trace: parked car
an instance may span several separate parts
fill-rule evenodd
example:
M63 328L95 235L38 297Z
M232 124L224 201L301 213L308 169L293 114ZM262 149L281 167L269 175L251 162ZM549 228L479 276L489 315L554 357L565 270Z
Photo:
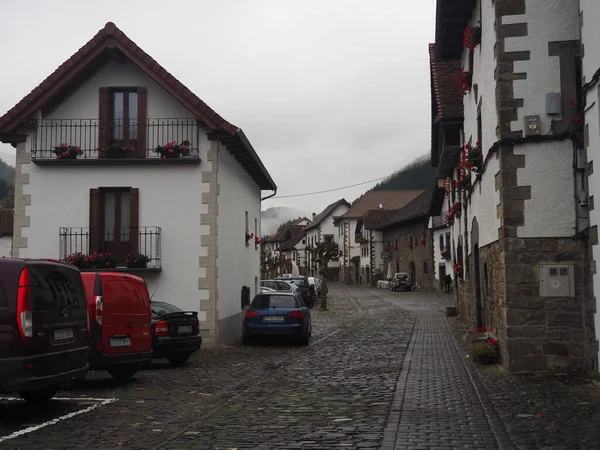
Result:
M315 303L316 299L316 294L315 287L310 285L308 277L302 276L297 277L285 277L286 282L292 284L296 285L298 289L304 298L306 303Z
M277 292L275 289L272 289L265 286L261 286L259 290L261 294L262 293Z
M150 299L145 281L136 275L114 272L85 272L81 274L85 288L88 305L90 329L89 335L90 343L90 369L95 370L106 370L114 379L124 380L133 377L145 362L149 362L152 358L151 314Z
M396 273L390 282L390 290L395 291L399 289L403 289L407 291L412 291L412 281L408 273Z
M298 286L292 283L287 282L287 278L285 282L279 279L277 280L260 280L260 286L272 289L278 292L284 292L291 293L297 290Z
M52 398L61 384L84 379L89 369L88 318L84 289L79 270L57 261L0 258L0 393L17 393L24 399L31 402L43 402Z
M202 342L202 338L199 333L199 325L198 312L194 311L184 311L177 307L169 303L158 301L151 301L152 317L153 352L155 358L166 358L172 365L182 365L186 363L194 352L200 350Z
M299 340L302 345L308 345L312 332L311 314L301 295L277 292L277 293L260 294L256 295L244 313L242 340L244 344L249 344L257 336L291 336Z

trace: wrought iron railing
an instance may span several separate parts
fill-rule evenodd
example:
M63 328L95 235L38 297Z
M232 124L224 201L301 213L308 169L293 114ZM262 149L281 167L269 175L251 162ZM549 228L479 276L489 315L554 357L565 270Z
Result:
M147 268L161 268L161 228L154 226L141 226L137 227L107 228L100 229L77 227L61 227L59 230L60 260L67 261L71 255L78 253L91 256L94 252L103 254L110 253L116 260L118 266L125 266L127 257L137 254L145 255L149 260Z
M136 121L88 119L40 119L35 121L35 130L32 137L32 159L58 159L54 148L63 144L80 148L81 152L76 159L97 159L102 157L103 153L98 148L113 145L124 146L133 148L130 158L151 158L158 159L163 156L155 151L158 146L163 146L171 141L180 144L187 141L186 149L180 158L199 158L199 127L196 119L159 118L146 120L144 130L140 130L141 125Z

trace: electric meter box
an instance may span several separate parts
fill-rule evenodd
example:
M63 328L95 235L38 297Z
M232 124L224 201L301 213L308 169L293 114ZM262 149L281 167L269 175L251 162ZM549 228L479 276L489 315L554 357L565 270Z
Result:
M575 297L575 293L574 272L575 268L573 264L539 264L540 295L542 297Z

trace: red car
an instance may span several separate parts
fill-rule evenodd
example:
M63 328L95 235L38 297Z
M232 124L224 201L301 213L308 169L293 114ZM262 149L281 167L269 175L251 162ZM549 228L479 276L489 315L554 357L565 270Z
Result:
M151 312L150 299L145 281L138 276L115 272L83 272L82 277L87 299L90 325L90 370L107 370L115 379L127 379L132 377L145 362L149 362L152 358Z

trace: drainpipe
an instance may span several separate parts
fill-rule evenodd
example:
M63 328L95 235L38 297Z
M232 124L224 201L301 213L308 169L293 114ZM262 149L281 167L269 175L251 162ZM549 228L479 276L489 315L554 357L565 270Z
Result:
M277 187L274 191L274 193L266 197L262 198L261 197L261 202L265 200L269 199L275 196L276 196L277 192Z

